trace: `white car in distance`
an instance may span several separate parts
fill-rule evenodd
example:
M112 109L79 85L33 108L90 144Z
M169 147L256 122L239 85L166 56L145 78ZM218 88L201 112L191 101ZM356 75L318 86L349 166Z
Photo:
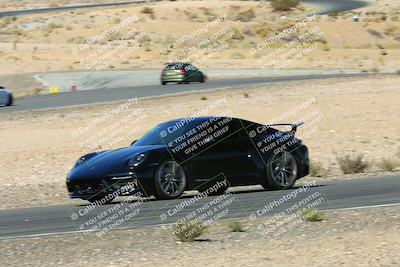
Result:
M13 98L11 90L7 89L2 86L0 86L0 106L11 106L13 103Z

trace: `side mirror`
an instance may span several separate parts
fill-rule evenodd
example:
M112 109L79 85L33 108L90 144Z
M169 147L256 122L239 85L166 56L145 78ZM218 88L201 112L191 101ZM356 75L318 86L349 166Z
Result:
M138 141L136 140L134 140L131 144L131 146Z

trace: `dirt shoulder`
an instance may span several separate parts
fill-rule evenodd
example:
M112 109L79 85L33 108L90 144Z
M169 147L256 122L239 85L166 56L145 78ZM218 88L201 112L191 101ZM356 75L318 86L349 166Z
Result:
M271 60L259 60L265 57L277 58L274 53L285 57L279 58L279 67L291 68L355 68L361 71L397 71L400 57L398 46L400 22L398 4L388 0L376 2L364 9L322 16L318 16L293 34L286 35L279 40L264 48L263 43L270 37L290 28L303 20L312 11L303 7L295 8L288 12L275 12L268 2L252 1L213 1L164 1L147 5L133 5L118 7L59 12L0 19L2 30L0 34L0 74L14 74L32 72L79 70L95 65L94 60L101 57L105 69L160 68L165 62L178 60L184 54L186 59L201 68L261 68ZM104 40L76 53L87 41L114 27L118 27L132 16L137 17L137 21L108 36ZM173 42L190 34L216 20L216 18L225 18L205 33L200 34L167 53L162 52ZM220 39L222 44L213 49L211 45L203 43L216 33L227 30ZM314 33L309 46L293 47L293 42L310 32ZM132 34L131 29L140 27L140 38ZM360 22L353 22L352 17L356 13L360 18ZM290 52L294 48L300 51L294 55ZM256 54L251 51L259 46ZM109 49L110 45L116 49Z
M80 234L17 239L0 241L1 260L11 266L49 266L53 265L74 266L152 266L156 265L169 266L305 266L391 266L400 265L399 249L400 228L399 219L400 207L393 207L326 212L323 222L304 222L283 235L264 234L257 229L262 220L234 220L242 225L244 232L232 232L229 227L233 220L220 220L218 225L211 226L198 239L190 243L180 243L166 227L154 227L112 231L100 239L90 242Z
M0 140L5 140L0 148L1 159L0 164L0 181L6 193L0 196L0 209L75 203L68 199L65 184L65 177L72 166L81 155L100 149L112 149L126 146L159 123L180 117L204 115L219 115L236 117L261 123L305 121L305 125L299 128L297 135L309 146L311 160L321 165L321 179L328 177L343 179L343 175L335 156L349 155L353 157L362 154L370 166L363 172L375 174L384 174L379 164L383 158L390 159L398 165L400 148L398 116L400 112L399 99L400 76L378 76L373 77L337 79L318 81L293 82L252 88L231 89L146 99L135 101L126 109L97 123L99 118L104 118L105 113L118 109L124 102L65 108L44 111L22 112L3 114L0 118ZM346 177L362 176L364 175L347 175ZM126 121L131 121L128 128Z

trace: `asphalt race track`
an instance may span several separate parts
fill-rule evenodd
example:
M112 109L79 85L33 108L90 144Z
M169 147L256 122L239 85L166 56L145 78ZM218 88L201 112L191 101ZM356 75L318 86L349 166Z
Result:
M230 90L242 86L261 85L268 89L268 85L276 83L292 81L315 80L333 78L356 77L364 76L367 74L330 74L328 75L317 75L295 76L248 78L239 78L210 81L203 84L196 83L188 84L167 84L166 86L158 85L154 85L131 87L93 90L80 91L73 93L63 93L51 95L31 96L16 100L13 106L0 108L0 113L8 112L44 109L48 109L68 106L89 104L130 99L135 98L151 97L172 94L217 89L230 87Z
M321 210L352 208L362 208L368 206L386 206L400 204L400 176L383 176L385 177L365 178L336 182L325 182L321 179L315 186L307 188L307 195L318 193L324 197L324 201L317 208ZM0 211L0 239L68 233L77 231L77 227L70 218L70 214L86 208L88 206L79 206L65 205L13 210ZM172 223L202 206L206 203L216 199L217 197L202 198L193 204L188 206L173 216L169 216L164 220L159 219L161 214L166 214L181 203L193 199L193 196L187 196L177 200L149 200L138 205L140 213L117 228L126 228L158 225ZM223 218L241 218L250 216L272 201L288 195L297 189L278 191L265 191L260 189L244 190L231 193L235 200L229 207L229 213ZM299 201L300 195L298 197L290 199L261 216L267 216L281 211ZM111 204L98 206L91 213L91 217L96 216L108 209L112 209L118 205L118 200Z
M142 4L148 2L158 2L159 0L136 0L128 1L116 3L97 4L85 5L80 5L60 7L41 8L11 11L0 12L0 17L29 15L32 14L48 13L51 12L64 11L82 9L96 8L128 5L133 4ZM338 12L342 11L355 9L360 8L367 5L368 3L364 1L356 0L302 0L303 3L311 5L316 7L316 14L327 14L331 12Z

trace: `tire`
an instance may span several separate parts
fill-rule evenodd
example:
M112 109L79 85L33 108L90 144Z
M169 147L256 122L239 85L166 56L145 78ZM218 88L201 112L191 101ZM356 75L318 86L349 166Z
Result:
M178 198L183 194L186 189L187 185L187 176L182 166L170 159L163 161L159 166L156 172L155 177L155 191L154 196L158 199L174 199Z
M7 106L12 106L13 104L13 96L10 94L9 93L8 101L6 105Z
M168 83L164 82L161 82L161 85L166 85Z
M208 196L215 196L224 194L225 192L229 187L227 186L224 186L220 187L215 191L208 193ZM206 184L201 186L202 187L197 190L201 193L202 193L213 187L216 183L208 182Z
M292 187L295 183L298 176L299 170L299 166L298 161L296 157L293 153L286 151L281 152L270 156L267 161L267 165L265 168L266 177L261 185L267 190L279 190L286 189Z
M205 82L205 78L203 74L201 80L200 78L200 83L204 83Z

